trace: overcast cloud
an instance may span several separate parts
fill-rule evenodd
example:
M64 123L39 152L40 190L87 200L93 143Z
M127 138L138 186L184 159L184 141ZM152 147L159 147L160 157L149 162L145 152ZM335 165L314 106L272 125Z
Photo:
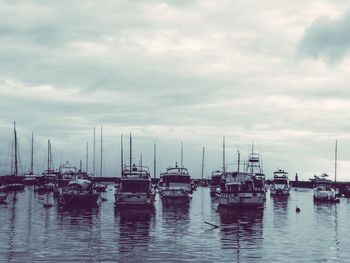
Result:
M52 139L55 167L67 160L77 165L81 159L85 162L86 141L92 146L93 126L103 125L104 137L104 165L105 175L117 177L120 169L120 134L128 135L131 131L134 136L134 154L136 163L142 152L144 163L152 167L154 141L158 147L158 173L180 159L180 142L185 141L185 163L194 177L200 177L201 147L206 146L206 176L221 166L221 136L226 136L228 156L233 160L238 149L246 156L253 140L263 157L264 170L269 178L275 169L282 168L305 179L325 171L333 176L335 139L339 140L339 179L349 181L350 157L350 91L348 87L350 79L349 38L350 15L349 1L276 1L227 1L42 1L1 1L0 6L0 117L1 150L0 155L1 173L9 169L13 120L17 122L23 170L28 170L30 134L35 133L36 170L41 173L45 164L47 139Z

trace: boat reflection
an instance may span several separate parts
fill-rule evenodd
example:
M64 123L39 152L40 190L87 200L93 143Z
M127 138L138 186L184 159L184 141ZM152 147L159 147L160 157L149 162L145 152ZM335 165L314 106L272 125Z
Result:
M231 249L234 255L234 259L237 263L242 259L252 259L250 258L258 259L263 257L261 250L263 241L263 216L264 212L263 209L229 209L221 207L218 210L220 217L220 225L221 235L220 240L222 249Z
M125 261L124 260L128 261L129 260L137 262L141 262L144 258L142 253L148 251L148 246L150 242L150 234L151 222L154 222L155 215L155 211L154 207L151 207L140 209L136 207L115 207L115 223L118 230L119 237L118 235L115 242L118 250L118 254L123 255L123 257L115 260Z
M162 202L162 213L163 221L166 225L168 223L177 225L178 224L182 225L185 224L189 223L190 201L191 200L179 199L163 199Z
M286 227L288 220L288 209L289 195L275 195L270 197L272 201L273 207L273 211L274 215L273 220L274 227L282 230L283 232Z

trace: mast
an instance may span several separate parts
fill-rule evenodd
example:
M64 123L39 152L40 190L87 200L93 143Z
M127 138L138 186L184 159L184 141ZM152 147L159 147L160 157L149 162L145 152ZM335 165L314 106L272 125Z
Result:
M14 121L14 176L17 176L18 172L18 152L17 145L18 147L17 142L18 144L17 139L16 124Z
M101 139L100 144L100 177L102 177L103 160L103 140L102 125L101 127L101 136L100 141Z
M240 152L238 149L237 153L238 151L238 172L237 170L238 174L240 170Z
M48 140L48 145L47 160L47 170L49 173L50 169L50 140Z
M181 141L181 168L183 168L183 141Z
M226 171L225 160L225 136L223 136L223 173L227 172Z
M141 152L140 159L140 165L142 171L142 160L143 162L142 158L142 154Z
M31 148L31 164L30 171L30 175L33 175L34 174L33 163L34 148L34 144L33 131L32 133Z
M337 180L337 139L335 142L335 183Z
M124 161L123 158L123 136L121 133L121 176L123 172Z
M130 173L131 175L132 167L132 136L130 132L130 144L129 148L130 154L129 152L130 156L129 164L130 166Z
M251 157L253 157L254 151L254 140L252 143L252 148ZM251 166L251 174L253 174L254 170L254 168L252 164Z
M95 168L96 162L96 148L95 150L96 146L96 128L94 125L93 140L93 173L92 171L94 177L95 175L95 170L96 166Z
M202 158L202 163L201 178L203 182L204 170L204 165L205 151L205 147L203 147Z
M154 167L154 178L156 178L156 143L154 143L154 163L153 161Z
M89 160L88 160L89 146L87 141L86 146L86 172L88 175L88 167L89 169L88 164Z

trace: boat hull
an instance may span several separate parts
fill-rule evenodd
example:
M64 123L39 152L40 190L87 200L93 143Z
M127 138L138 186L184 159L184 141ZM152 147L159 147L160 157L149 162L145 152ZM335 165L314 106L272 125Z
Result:
M217 190L218 187L219 189L219 185L210 185L210 196L212 197L216 197L218 195Z
M64 206L95 206L100 204L101 200L100 194L95 193L91 193L91 194L80 195L72 194L63 194L61 197L61 204Z
M154 204L155 197L155 193L148 194L146 193L120 193L120 192L115 194L115 205L118 206L153 206Z
M264 202L265 194L262 192L240 192L238 193L221 193L219 197L219 205L222 206L229 206L227 207L234 206L238 206L242 207L246 206L248 207L259 206L263 206Z
M314 191L314 201L325 202L335 202L336 200L336 192L334 191Z
M24 191L25 187L25 185L23 184L17 183L13 183L15 184L8 184L2 187L1 190L1 191L5 192L18 191Z
M289 187L285 187L283 186L279 187L275 185L275 187L274 188L270 188L270 195L289 195L290 193L291 188Z
M161 198L178 199L187 199L191 198L191 196L190 192L182 189L162 189L161 188L160 193Z

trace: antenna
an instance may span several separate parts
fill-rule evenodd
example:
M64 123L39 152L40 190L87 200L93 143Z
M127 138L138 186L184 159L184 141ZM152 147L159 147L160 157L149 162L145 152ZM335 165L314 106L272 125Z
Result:
M93 176L95 176L96 160L96 148L95 150L96 146L96 129L94 125L93 140Z
M123 173L123 168L124 164L123 155L123 134L121 134L121 146L120 144L121 150L121 176Z
M203 147L202 156L202 163L201 178L203 182L204 171L204 167L205 153L205 147Z
M156 178L156 143L154 143L154 178Z
M102 173L103 161L102 156L103 158L103 140L102 125L101 128L101 137L100 141L101 139L100 144L100 177L102 177Z
M337 139L335 142L335 183L337 180Z

